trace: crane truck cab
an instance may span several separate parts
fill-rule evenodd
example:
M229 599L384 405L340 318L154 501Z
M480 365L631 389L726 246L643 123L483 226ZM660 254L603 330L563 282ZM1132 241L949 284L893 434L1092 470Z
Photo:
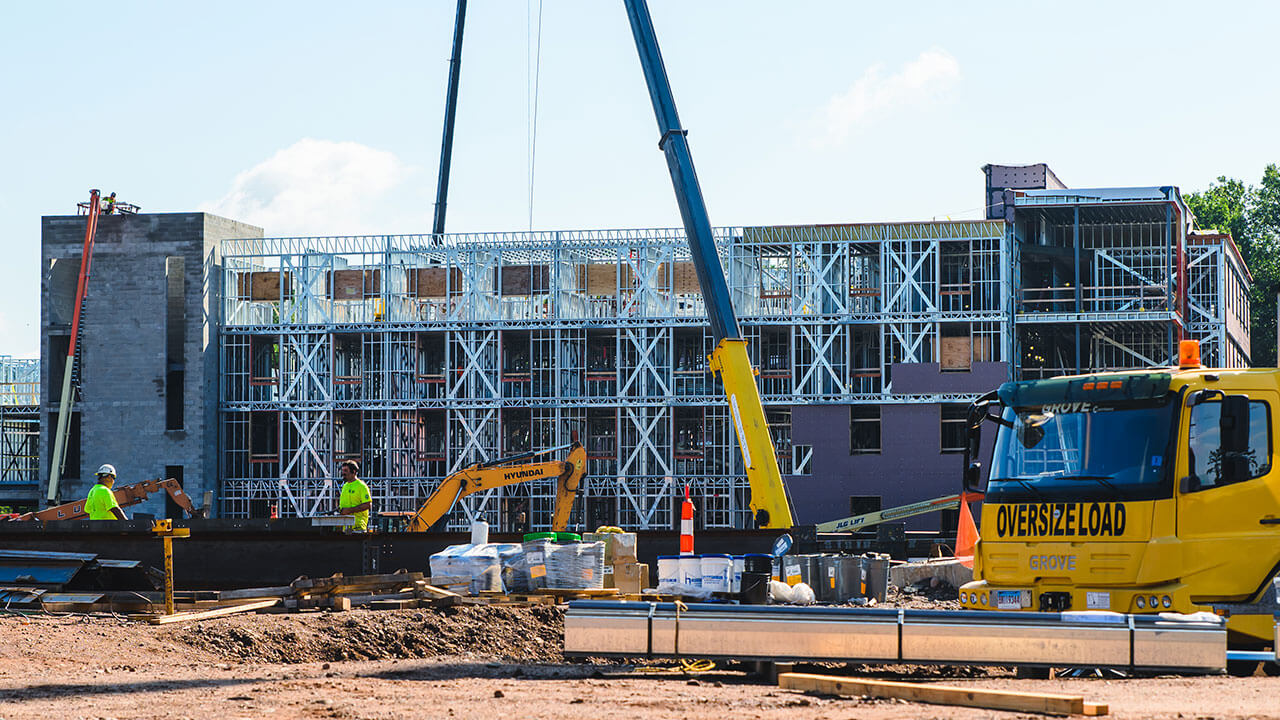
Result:
M1200 367L1198 347L1183 341L1179 367L1101 373L1008 383L973 403L969 415L965 489L979 489L978 436L985 422L997 426L974 560L974 580L960 588L960 602L968 609L1024 611L1105 611L1141 613L1214 611L1215 605L1257 603L1265 597L1280 568L1280 488L1276 425L1280 412L1280 369L1221 370ZM1259 649L1273 642L1276 621L1270 612L1228 616L1229 645L1235 649Z

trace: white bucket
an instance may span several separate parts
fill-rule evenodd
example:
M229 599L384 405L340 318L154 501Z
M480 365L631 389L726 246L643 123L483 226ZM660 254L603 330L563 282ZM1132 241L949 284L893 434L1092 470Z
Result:
M685 555L679 557L680 578L680 582L686 585L699 588L702 584L702 570L700 557L695 555Z
M730 592L732 586L733 568L733 559L730 555L708 554L701 556L700 561L703 589L713 592Z
M475 545L488 544L489 525L487 521L474 521L471 526L471 544Z
M658 556L658 582L659 586L668 585L674 585L681 582L680 563L680 556Z
M741 578L744 568L745 557L741 556L733 556L733 569L732 582L730 592L737 593L741 592Z

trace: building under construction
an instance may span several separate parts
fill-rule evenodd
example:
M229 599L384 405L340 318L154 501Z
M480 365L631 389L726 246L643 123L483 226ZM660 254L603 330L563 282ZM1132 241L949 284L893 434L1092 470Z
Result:
M183 459L195 446L149 461L153 475L176 468L216 493L220 514L230 517L305 516L331 512L336 502L336 464L349 458L360 462L379 511L415 511L444 476L472 462L562 445L576 432L589 450L589 466L577 520L586 526L671 527L675 499L689 483L702 527L746 527L751 523L746 480L723 392L707 368L711 338L683 230L570 231L471 235L262 238L255 229L210 217L220 236L204 235L183 276L204 301L185 315L187 346L162 343L148 350L157 360L148 398L161 411L197 401L207 424L189 426L217 455ZM1166 364L1183 336L1201 339L1207 364L1248 365L1248 274L1229 237L1197 233L1176 188L1067 189L1042 166L986 168L988 218L974 221L720 228L716 231L722 261L752 358L798 522L813 522L954 492L960 480L964 409L973 398L1009 379ZM509 487L465 500L449 521L457 529L480 517L500 529L515 529L517 513L526 512L530 529L547 528L554 492L549 483ZM76 381L86 398L128 370L90 351ZM102 313L156 319L140 306L113 307L110 296L91 288L83 337L90 338ZM202 381L181 386L200 397L173 401L172 367L192 368L196 348L204 359ZM105 449L66 476L84 479L99 462L121 461ZM93 445L112 448L111 433L145 439L135 428L106 429ZM160 272L153 284L158 304L175 291ZM112 220L140 224L152 215Z
M0 355L0 506L28 505L38 491L39 385L39 361L35 359L23 359Z

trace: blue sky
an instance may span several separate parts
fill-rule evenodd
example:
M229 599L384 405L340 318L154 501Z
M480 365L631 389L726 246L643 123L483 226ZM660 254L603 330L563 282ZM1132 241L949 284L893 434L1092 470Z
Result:
M892 3L651 0L652 15L715 224L822 223L977 217L982 209L982 164L1047 162L1070 187L1172 184L1196 191L1223 173L1256 182L1267 162L1280 162L1280 87L1272 79L1280 5L1269 3ZM435 0L421 3L223 2L216 5L125 1L103 6L53 2L8 6L0 33L0 129L7 140L0 171L0 355L33 356L38 352L39 217L67 213L95 186L156 212L206 210L263 226L269 235L429 232L455 3ZM545 229L675 226L679 220L622 0L543 0L532 228ZM450 232L529 229L530 83L538 1L470 1L448 219Z

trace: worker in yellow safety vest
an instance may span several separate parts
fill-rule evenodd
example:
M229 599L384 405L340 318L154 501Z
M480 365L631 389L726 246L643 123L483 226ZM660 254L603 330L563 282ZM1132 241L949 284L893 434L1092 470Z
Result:
M354 516L355 524L349 528L353 531L362 532L368 530L368 522L371 506L371 493L367 484L358 477L359 467L356 462L348 460L341 463L339 470L344 482L340 492L338 514Z
M115 467L109 464L103 464L97 471L97 482L90 490L83 507L90 520L126 520L127 518L114 496L112 489L116 476Z

